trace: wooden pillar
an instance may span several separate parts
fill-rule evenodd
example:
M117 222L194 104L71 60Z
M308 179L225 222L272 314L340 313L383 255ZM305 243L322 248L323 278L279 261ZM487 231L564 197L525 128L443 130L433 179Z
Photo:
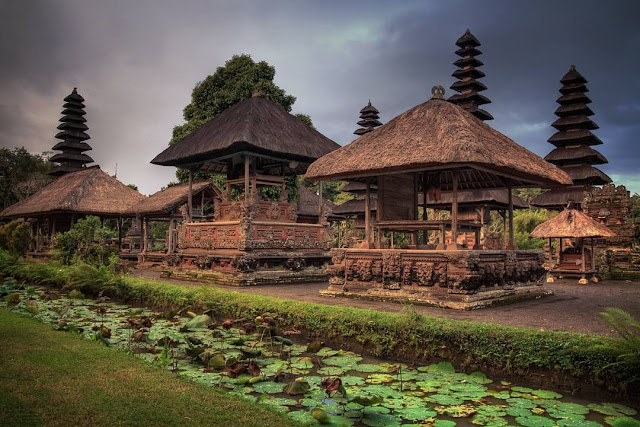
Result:
M142 242L143 247L142 250L144 252L148 251L148 243L149 245L148 237L149 225L149 221L147 217L142 218L142 227L143 231Z
M585 238L581 239L581 256L582 268L582 272L585 273L586 269L585 249L585 243L584 239Z
M507 185L508 195L508 210L509 232L509 241L507 249L512 250L516 249L515 242L514 234L513 215L513 200L512 187L510 181Z
M201 195L201 216L204 216L205 197L205 190L202 190Z
M75 221L75 214L71 214L70 227L71 228L73 228Z
M458 229L457 225L458 207L458 176L456 172L453 172L452 189L452 198L451 217L451 221L452 243L449 245L447 245L447 250L458 250L457 241L457 233Z
M391 231L390 236L390 248L393 249L394 247L394 231Z
M482 206L480 210L481 220L480 218L481 227L479 232L479 236L477 244L478 244L478 248L482 249L485 245L485 235L486 237L485 231L486 233L485 226L485 212L486 206Z
M51 218L51 225L50 234L52 238L55 234L56 218L56 217L52 215Z
M250 160L248 156L244 156L244 185L245 199L245 203L248 202L249 198L250 176Z
M377 200L376 222L383 221L384 219L384 178L378 175L377 183L378 191ZM376 244L376 248L382 248L382 240L383 230L379 227L377 227Z
M319 181L319 192L318 213L318 223L321 224L322 222L323 200L323 185L322 181Z
M371 242L371 213L370 202L371 204L370 197L370 183L368 182L366 183L365 206L365 240L367 243L367 247L368 249Z
M193 170L189 169L188 191L188 222L192 222L193 216L193 202L192 198L193 194ZM146 241L145 243L145 251L146 249Z
M501 211L501 215L503 219L503 249L507 249L508 243L508 237L507 216L507 212L505 211Z
M120 251L122 248L122 237L121 233L122 225L122 218L120 215L117 220L116 226L117 230L118 240L118 250Z
M427 171L423 172L422 183L423 209L422 220L425 221L428 219L427 206L427 195L428 197L427 188ZM428 245L428 231L423 229L422 236L423 244Z
M595 271L596 271L595 266L595 260L594 243L594 239L592 236L591 241L591 246L590 244L591 252L591 269Z
M552 238L549 238L548 240L549 248L549 252L548 250L549 256L549 268L550 272L552 270L554 265L553 258L552 242Z
M558 260L558 264L561 264L562 260L562 253L563 249L562 240L563 240L561 236L558 240L559 240L559 247Z

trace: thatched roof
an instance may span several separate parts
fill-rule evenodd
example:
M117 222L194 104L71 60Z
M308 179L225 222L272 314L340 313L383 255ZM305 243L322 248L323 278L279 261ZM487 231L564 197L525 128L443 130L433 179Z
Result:
M285 161L296 161L309 163L338 148L337 144L270 101L258 96L254 96L239 102L207 122L180 141L170 146L154 158L151 163L169 166L196 166L230 156L235 153L247 152L279 159ZM217 172L224 172L227 165L223 165Z
M152 215L153 214L166 214L188 201L188 195L189 185L186 183L171 186L163 190L157 192L131 207L128 212L132 214ZM193 196L208 188L215 192L217 189L211 181L202 181L200 182L194 182L192 186L192 192Z
M602 164L608 163L607 159L600 153L589 146L585 145L578 145L580 146L559 147L552 150L544 159L557 166L567 165L573 163Z
M533 198L529 203L533 206L550 209L563 209L570 203L577 204L581 204L585 196L585 193L589 191L593 187L587 186L576 186L574 187L562 188L551 190Z
M299 197L297 203L297 212L299 216L318 217L319 195L312 190L302 185L299 185ZM335 205L323 199L324 211L328 212L330 219L334 213Z
M616 235L605 225L598 222L588 215L580 211L573 209L566 209L557 216L539 225L530 233L530 237L539 238L572 238L605 237L612 237Z
M451 189L452 173L438 173L460 169L459 189L502 188L506 186L504 177L510 177L513 186L551 186L569 185L573 182L567 174L518 144L456 105L443 100L432 99L401 114L379 128L362 136L350 144L328 154L313 163L307 171L306 178L312 180L348 180L385 174L428 170L438 177L436 183L444 192Z
M60 177L30 197L15 204L0 212L0 217L28 217L57 212L64 212L82 214L91 214L108 216L125 214L130 207L144 199L143 195L102 171L97 165L80 171L68 173Z
M481 190L459 191L457 198L459 207L470 206L488 206L492 208L501 210L508 208L508 195L506 190L486 189ZM428 201L427 205L429 208L442 209L451 209L452 199L452 192L447 192L441 194L441 199L436 202ZM514 209L525 209L529 207L527 203L523 201L520 197L513 195L512 199L513 203ZM418 193L419 204L422 204L422 193Z
M336 206L333 211L335 214L342 215L350 215L365 214L365 200L361 199L353 199L345 202L341 204ZM377 198L374 197L370 199L370 204L371 212L374 213L377 211Z

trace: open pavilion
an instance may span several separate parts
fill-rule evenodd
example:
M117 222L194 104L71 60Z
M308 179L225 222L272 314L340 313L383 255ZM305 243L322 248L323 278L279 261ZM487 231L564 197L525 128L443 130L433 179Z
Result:
M540 287L545 271L542 266L544 258L543 252L516 250L514 242L512 189L520 187L556 187L573 184L568 175L489 126L459 106L442 99L443 88L434 86L432 99L405 112L374 131L362 136L352 143L324 156L309 167L305 178L312 180L343 180L363 182L368 188L377 184L377 219L371 227L370 197L365 198L366 211L365 248L334 249L328 293L378 298L393 298L463 308L468 308L512 296L537 295L544 292ZM508 202L509 239L506 250L461 250L455 240L442 249L430 250L420 238L421 231L449 229L454 237L460 228L472 228L478 226L458 219L458 191L491 189L504 191ZM430 194L451 192L451 218L446 220L418 218L419 193ZM410 244L398 248L383 237L393 232L413 234ZM377 231L375 241L372 237L374 227Z

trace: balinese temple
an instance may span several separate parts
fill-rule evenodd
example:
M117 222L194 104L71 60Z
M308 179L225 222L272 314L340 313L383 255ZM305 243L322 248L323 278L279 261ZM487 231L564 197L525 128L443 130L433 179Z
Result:
M156 156L151 163L189 169L191 175L198 169L226 175L225 187L221 194L221 201L215 206L213 221L193 222L191 197L188 198L188 217L177 229L178 246L175 254L167 260L167 275L233 285L242 285L320 281L326 279L325 265L329 259L329 250L333 242L323 202L318 201L318 221L312 224L299 221L296 200L289 200L287 189L287 176L304 174L313 161L338 148L337 144L270 101L256 94L229 108ZM278 199L266 196L267 186L270 194L279 193Z
M60 120L61 124L57 127L60 131L54 138L62 140L55 145L52 150L58 150L63 151L52 156L49 161L59 164L48 173L58 177L67 173L81 170L88 164L93 162L93 159L83 152L93 149L85 141L91 138L86 132L89 128L86 124L84 98L77 93L77 88L74 88L71 94L64 98L63 110L62 112L63 116Z
M75 172L66 173L33 195L7 208L0 213L0 218L13 219L23 218L31 223L32 227L30 251L35 252L46 252L50 248L53 236L57 233L69 231L77 220L89 215L97 216L103 219L116 219L120 230L123 218L130 217L127 212L132 206L143 200L144 196L103 171L97 166L91 166ZM120 244L121 235L119 235L117 244Z
M484 64L479 60L475 58L483 53L477 48L481 45L477 38L470 33L468 28L464 35L457 40L456 44L459 48L455 53L462 58L455 61L453 64L460 68L451 75L458 80L450 88L459 93L450 97L449 101L461 107L472 114L480 120L493 120L493 115L478 107L491 102L488 98L478 93L488 89L485 85L477 80L485 76L484 72L477 69Z
M591 147L602 144L601 140L591 132L599 127L589 118L594 115L589 105L592 101L584 94L589 91L586 86L587 81L572 64L570 69L561 80L562 86L560 90L561 95L557 101L560 105L555 112L558 119L551 125L558 131L547 141L556 147L544 158L549 162L561 168L572 178L574 185L570 187L548 192L537 197L532 200L532 205L549 209L562 210L570 203L579 208L587 192L592 191L593 187L610 183L612 179L593 165L598 165L608 163L607 159L600 153Z
M424 240L425 232L436 232L441 240L448 231L455 237L460 229L473 229L481 226L458 218L458 192L465 190L491 189L504 192L508 202L509 248L514 247L512 188L541 187L551 188L573 184L568 175L494 129L458 105L442 99L443 89L435 87L432 99L408 110L371 132L315 161L308 169L305 178L309 180L334 180L357 181L369 187L377 185L377 214L371 229L366 228L365 244L358 248L338 248L332 250L329 287L324 293L333 295L418 302L456 308L473 308L515 298L537 297L548 293L542 283L546 272L543 267L544 254L538 251L512 249L488 250L462 248L454 240L441 249ZM449 219L419 218L419 193L451 193L451 215ZM393 240L393 233L402 234L407 238ZM366 211L366 222L372 221L370 211Z
M359 136L372 131L377 127L381 126L382 123L379 120L379 111L372 105L370 99L367 105L360 110L360 121L357 123L360 127L353 133Z
M121 242L121 229L129 208L144 199L143 195L101 170L98 165L87 167L87 163L93 162L92 158L82 152L92 149L85 141L89 139L89 135L85 132L88 128L85 123L84 98L74 91L64 99L62 123L57 127L60 131L55 137L62 140L52 148L63 151L49 159L57 164L49 174L59 177L33 195L7 208L0 213L0 219L24 219L32 223L30 249L33 254L46 252L50 249L54 234L69 231L77 220L89 215L97 216L103 219L116 219L118 230L118 246Z

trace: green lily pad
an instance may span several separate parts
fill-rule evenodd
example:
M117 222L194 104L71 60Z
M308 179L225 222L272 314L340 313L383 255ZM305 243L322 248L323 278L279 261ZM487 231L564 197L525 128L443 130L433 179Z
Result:
M366 382L373 384L377 384L390 383L394 381L394 377L389 374L376 373L372 374L371 374L367 377Z
M530 388L527 387L515 386L511 388L512 391L529 394L532 394L534 390Z
M506 399L506 402L510 404L508 405L524 408L531 409L537 406L538 405L530 400L522 398L508 398L510 399Z
M435 403L439 405L451 405L449 406L457 405L461 405L465 400L450 395L442 394L434 394L426 397L425 396L425 400Z
M476 407L469 405L454 405L452 406L439 406L435 408L436 412L439 414L450 416L456 418L463 418L467 417L476 413L477 411Z
M552 409L562 412L584 415L588 414L590 409L586 406L580 404L574 403L556 401L552 400L541 402L541 406L545 407L550 413Z
M383 372L387 372L387 370L380 366L375 364L357 364L359 365L355 365L352 369L359 372L368 373Z
M302 395L306 393L310 388L310 384L306 380L302 379L296 379L296 380L287 384L283 390L285 394L292 395Z
M348 427L353 425L354 421L347 417L339 416L330 416L326 422L321 425L331 427L333 426L338 427Z
M268 393L272 394L277 393L282 393L286 385L285 383L279 383L271 381L262 381L264 382L259 382L253 385L254 391L258 393Z
M531 394L532 394L542 399L559 399L563 397L561 394L552 391L544 390L533 390Z
M557 422L557 426L564 427L602 427L602 425L594 421L584 420L576 420L562 419Z
M388 427L397 426L401 425L401 418L393 415L366 412L361 421L364 424L371 427Z
M439 363L430 365L427 367L427 371L433 373L440 373L442 374L455 373L455 369L451 363L447 362L441 362Z
M486 426L494 426L496 427L501 426L508 425L508 421L503 418L495 416L489 415L483 415L479 414L474 416L474 417L471 421L472 424Z
M350 397L350 402L356 403L363 406L370 406L382 403L384 399L380 396L372 394L361 394L363 395L358 395Z
M613 427L640 427L640 421L633 418L624 416L625 417L606 417L605 422Z
M354 354L343 354L341 355L337 355L323 359L323 363L326 365L336 366L343 367L348 367L352 369L356 366L358 362L362 360L362 357L358 356Z
M516 421L519 425L527 427L555 427L555 421L545 417L533 415L529 417L516 417Z
M533 414L529 408L527 408L519 406L511 406L506 408L505 407L505 411L509 416L516 417L528 417L533 415Z
M433 422L433 427L452 427L456 426L456 422L450 420L446 420L438 419Z
M425 420L436 416L438 414L430 408L406 408L404 409L396 409L393 413L397 415L406 420L413 421L421 420Z
M603 403L601 404L589 404L588 407L592 410L607 416L623 416L621 415L633 416L637 415L637 411L634 409L621 404L613 403Z
M404 393L396 390L388 386L382 385L377 385L368 385L361 388L362 392L369 394L377 395L383 397L402 398L404 395Z
M342 383L342 384L346 386L350 386L363 385L365 382L364 378L356 376L343 376L345 377L341 377Z
M206 328L209 325L213 323L212 319L209 315L203 314L204 315L199 315L191 319L184 325L183 330L190 330Z

